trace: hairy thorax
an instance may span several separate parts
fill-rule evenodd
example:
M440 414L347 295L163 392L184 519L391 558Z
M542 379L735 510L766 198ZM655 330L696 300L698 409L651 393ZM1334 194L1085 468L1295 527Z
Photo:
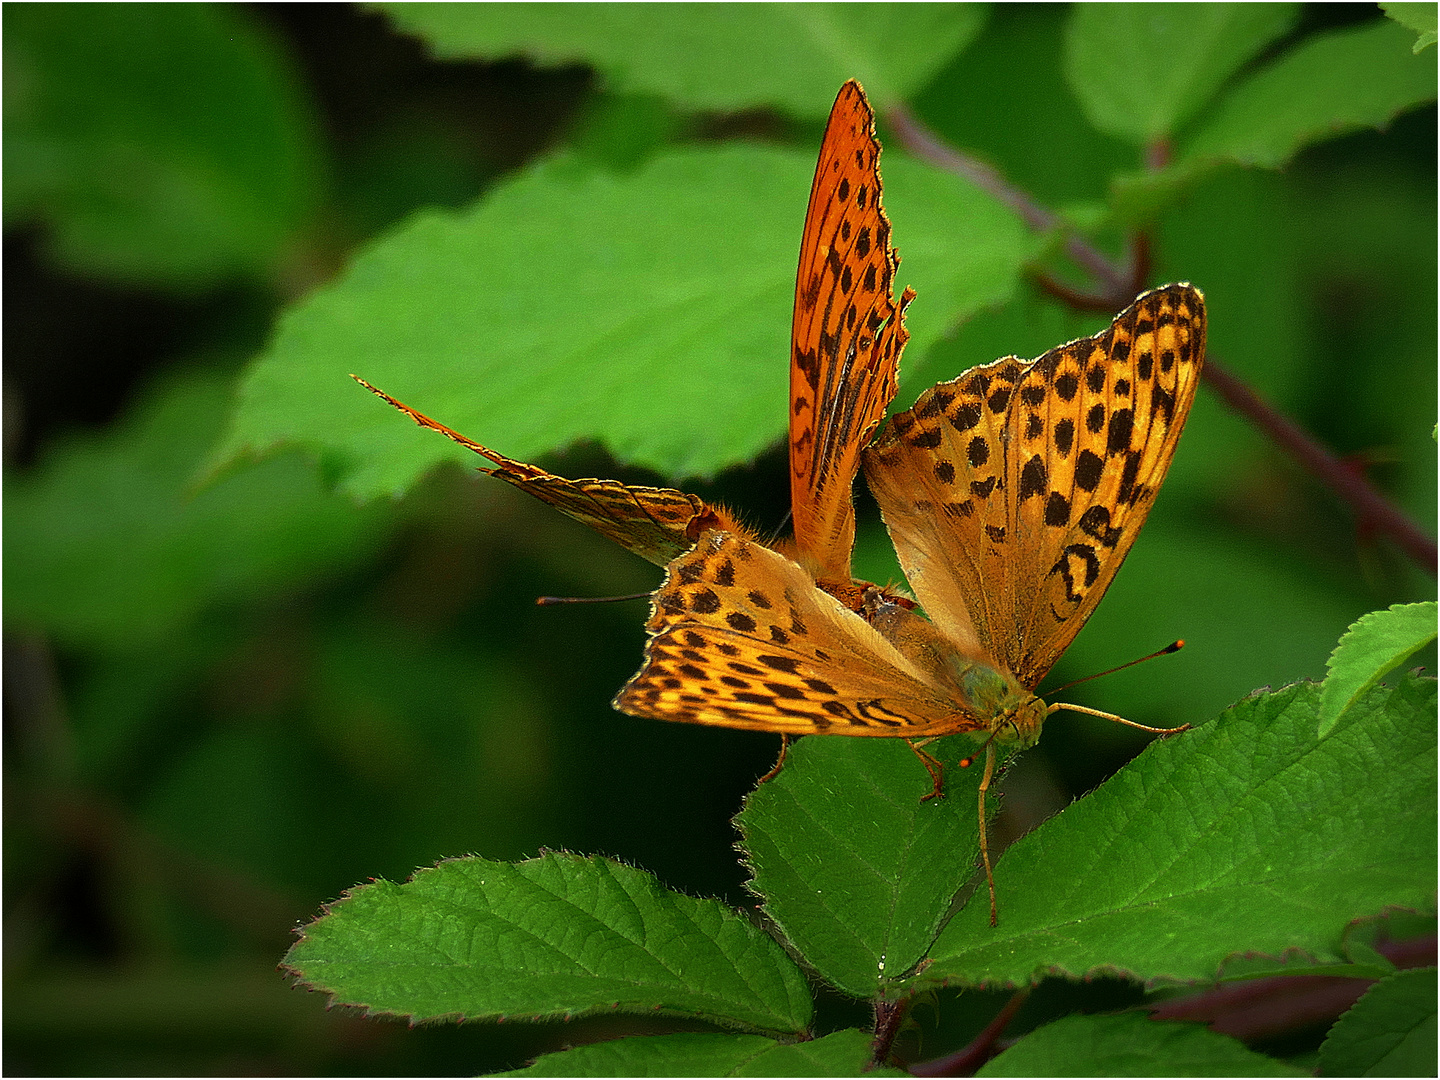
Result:
M955 731L972 731L976 736L1027 749L1038 741L1046 714L1045 703L997 665L985 658L965 656L929 620L876 589L868 592L863 613L869 623L929 679L952 693L961 716L957 716Z

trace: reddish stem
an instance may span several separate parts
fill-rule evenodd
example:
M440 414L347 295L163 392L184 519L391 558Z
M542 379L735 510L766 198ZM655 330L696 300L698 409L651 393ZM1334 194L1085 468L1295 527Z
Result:
M909 998L898 1001L877 1000L874 1004L874 1034L869 1069L885 1064L909 1003Z
M903 105L896 105L886 112L886 119L899 137L902 145L914 155L966 178L1016 211L1031 228L1039 232L1048 232L1061 226L1060 217L1025 192L1009 184L995 168L947 145ZM1065 240L1064 249L1071 259L1101 282L1107 292L1122 293L1128 285L1127 275L1117 269L1108 257L1078 237L1070 236Z
M1246 1041L1269 1039L1298 1029L1329 1023L1346 1010L1375 982L1371 979L1314 975L1306 976L1276 976L1226 984L1148 1007L1154 1020L1184 1020L1205 1022L1213 1030ZM1382 943L1376 948L1402 970L1435 965L1437 940L1433 934L1414 940Z
M1015 993L980 1034L966 1047L953 1054L927 1062L911 1066L909 1070L912 1075L940 1077L959 1076L971 1076L995 1054L998 1041L1006 1028L1029 996L1031 988L1025 988Z
M1230 407L1249 419L1292 456L1308 471L1350 505L1356 516L1358 529L1377 531L1389 536L1411 559L1434 575L1437 571L1437 550L1435 541L1377 492L1354 466L1334 456L1297 425L1273 408L1245 383L1212 358L1207 357L1205 375L1207 382Z

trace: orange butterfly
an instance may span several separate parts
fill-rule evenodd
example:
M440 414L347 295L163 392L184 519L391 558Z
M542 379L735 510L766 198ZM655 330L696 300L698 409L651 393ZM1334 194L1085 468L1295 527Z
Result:
M909 289L894 303L895 256L882 208L873 115L857 82L842 87L826 131L802 242L792 343L790 440L794 546L767 548L722 510L679 492L596 481L566 481L496 454L388 398L423 425L436 428L495 462L494 474L545 500L668 569L652 600L644 665L614 699L621 711L661 719L776 732L907 738L930 770L940 793L940 765L919 748L935 738L965 731L985 740L986 766L979 793L981 848L995 922L996 905L985 824L985 798L994 770L994 743L1032 746L1049 712L1084 707L1043 703L1033 691L1088 618L1135 540L1169 464L1193 398L1204 356L1204 298L1189 285L1172 285L1143 295L1101 334L1064 345L1027 364L1011 356L926 390L912 409L895 415L866 449L895 391ZM851 485L860 461L924 616L905 597L849 577L854 525Z
M879 145L873 130L873 113L859 84L851 80L841 89L829 121L815 177L801 246L792 329L789 432L794 540L776 545L807 567L820 585L857 611L872 583L851 581L850 562L854 536L853 488L863 446L871 439L896 391L898 362L908 336L902 317L915 292L906 289L898 305L891 294L899 257L889 242L891 227L880 202ZM490 460L496 467L483 470L552 505L651 562L664 566L691 549L706 530L715 529L755 539L727 510L675 489L626 485L599 479L569 480L499 454L393 398L357 376L352 377L424 427L433 429ZM887 593L892 600L906 606L909 599Z

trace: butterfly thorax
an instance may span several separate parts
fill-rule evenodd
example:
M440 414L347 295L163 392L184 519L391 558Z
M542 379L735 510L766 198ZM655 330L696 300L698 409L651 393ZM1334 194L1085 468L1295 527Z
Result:
M946 689L955 700L960 712L953 730L970 732L1024 749L1038 741L1046 712L1046 704L1021 685L1014 676L986 657L966 655L925 617L876 589L868 593L863 613L872 626L930 681Z

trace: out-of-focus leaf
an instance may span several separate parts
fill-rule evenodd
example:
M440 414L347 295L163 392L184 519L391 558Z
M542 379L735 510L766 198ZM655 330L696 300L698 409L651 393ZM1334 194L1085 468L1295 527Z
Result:
M1372 24L1315 36L1253 74L1225 94L1181 150L1176 163L1160 171L1117 175L1111 182L1111 206L1116 222L1143 222L1174 203L1204 177L1225 163L1280 168L1304 147L1369 127L1383 128L1400 113L1436 98L1435 54L1417 58L1408 50L1406 32L1395 23L1380 19Z
M1437 5L1432 2L1383 2L1379 5L1388 17L1417 33L1418 37L1412 48L1415 53L1420 53L1424 48L1437 43Z
M1265 46L1288 31L1296 20L1299 5L1286 3L1117 3L1077 5L1071 9L1064 54L1065 73L1090 122L1102 131L1141 146L1171 135L1201 110L1225 81Z
M1306 683L1247 699L1198 729L1152 745L1106 784L1011 847L995 867L1001 926L989 927L987 905L973 901L944 928L921 982L1024 984L1054 972L1078 976L1104 969L1152 982L1208 979L1226 956L1243 951L1279 956L1294 949L1322 962L1343 959L1342 932L1352 921L1394 907L1424 909L1434 903L1435 681L1406 675L1395 689L1378 688L1349 711L1326 740L1314 740L1320 687Z
M309 925L285 962L310 988L329 993L339 1002L420 1020L441 1018L564 1017L613 1010L688 1016L761 1031L801 1032L809 1022L812 1005L805 977L779 946L762 931L717 901L696 899L667 890L647 873L609 860L553 853L515 865L470 857L447 861L400 886L383 880L355 888Z
M905 1072L885 1066L867 1071L872 1035L850 1028L810 1041L783 1043L761 1036L685 1033L659 1036L622 1038L546 1055L527 1068L496 1075L515 1076L677 1077L682 1076L906 1076Z
M1304 1076L1305 1071L1248 1049L1241 1042L1194 1024L1155 1022L1138 1012L1115 1015L1071 1015L1028 1034L981 1068L976 1075L985 1077L1030 1076Z
M1437 1064L1437 973L1434 967L1402 971L1376 983L1331 1029L1320 1049L1320 1075L1340 1077L1382 1076L1435 1076Z
M1383 127L1405 110L1436 98L1436 54L1413 55L1410 31L1390 20L1380 20L1360 27L1340 30L1311 38L1241 83L1225 96L1181 154L1180 168L1216 160L1279 168L1302 147L1364 127Z
M249 372L236 422L221 456L295 441L326 448L347 490L366 498L402 490L440 460L478 461L471 453L412 425L345 377L352 371L440 421L521 460L584 439L600 440L619 458L674 476L706 474L757 455L783 434L796 251L814 166L811 155L766 147L675 151L624 177L591 172L571 162L547 162L502 186L466 213L426 213L365 251L339 282L313 295L283 319L273 346ZM921 355L955 319L1010 296L1035 243L1012 213L966 182L898 157L884 159L885 197L904 256L898 280L921 291L910 310L911 350Z
M773 106L807 117L824 118L845 79L859 78L878 108L896 102L922 88L941 66L966 47L984 23L985 5L798 4L751 4L577 5L548 3L504 5L379 3L401 30L422 38L443 59L497 59L518 54L545 66L576 63L592 64L617 91L661 94L690 109L726 111Z
M189 289L233 275L273 276L287 241L318 198L320 152L307 102L273 42L235 5L138 3L97 6L62 4L25 6L5 12L4 41L6 76L4 144L7 222L40 215L51 227L51 250L58 260L77 271L129 282Z
M117 429L62 445L29 474L7 478L5 518L6 618L12 625L36 627L72 643L127 648L175 629L210 604L255 599L349 566L371 554L382 537L385 507L363 509L326 491L314 464L295 452L238 469L212 485L196 490L193 478L222 427L234 394L234 376L203 372L182 377L158 389Z
M1369 613L1351 626L1340 640L1327 663L1328 673L1322 689L1318 736L1322 738L1332 729L1344 711L1403 661L1437 637L1437 604L1432 602L1392 605L1388 610Z
M791 748L780 774L754 791L737 821L754 875L752 888L765 898L765 911L812 966L829 981L855 997L874 998L924 957L958 887L972 876L978 855L976 794L980 769L948 769L946 798L921 803L933 784L928 772L907 744L896 739L802 738ZM951 766L960 755L932 746L929 750ZM973 749L973 742L963 738L954 742Z

